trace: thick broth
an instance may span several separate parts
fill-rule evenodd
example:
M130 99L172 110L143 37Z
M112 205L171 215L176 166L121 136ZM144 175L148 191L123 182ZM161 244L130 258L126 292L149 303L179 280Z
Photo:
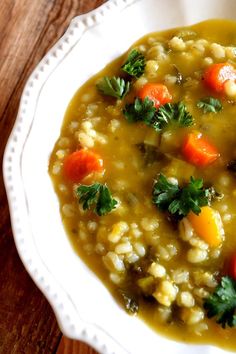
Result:
M140 277L149 277L146 270L139 274L137 268L147 269L155 252L159 263L165 268L167 278L174 282L178 272L187 277L183 283L176 283L180 292L187 291L191 293L194 299L194 308L202 310L204 292L211 293L214 289L225 262L235 248L236 210L236 177L226 169L227 163L236 157L235 135L236 125L236 101L214 95L222 100L223 108L218 114L205 114L196 106L196 102L203 97L213 96L202 84L202 71L212 63L227 61L236 64L236 23L222 20L211 20L193 26L149 34L138 41L132 47L143 51L146 60L150 62L141 78L135 80L130 93L122 101L100 95L96 87L97 81L104 76L117 76L121 74L120 68L126 59L127 54L109 64L80 88L68 106L59 138L51 155L49 171L60 202L62 219L72 244L79 255L99 277L111 291L117 300L121 302L119 289L125 289L140 294L136 283ZM179 230L151 203L151 193L154 179L160 171L169 177L177 178L180 184L188 181L190 176L200 177L225 197L213 203L214 209L219 211L222 219L225 233L225 239L221 247L207 249L207 257L202 262L190 263L186 256L190 245L179 237ZM169 337L186 342L209 343L236 350L235 329L223 329L212 319L203 318L195 323L185 323L179 314L183 309L174 302L169 307L161 305L154 298L138 296L140 309L138 314L151 326ZM161 135L142 123L131 124L125 119L122 110L127 102L132 102L138 89L147 81L165 83L173 97L173 102L184 101L195 120L195 127L166 129ZM63 178L63 157L81 147L90 148L101 156L104 162L105 170L103 174L97 174L87 177L83 183L89 184L94 182L107 183L113 195L120 203L119 207L107 215L100 217L88 211L83 211L74 195L74 185ZM185 135L194 129L200 131L216 146L221 156L216 162L204 169L199 169L185 162L179 150ZM122 241L131 244L132 252L118 255L125 265L125 273L115 271L103 260L108 252L114 252L117 245L110 242L108 237L114 225L124 222L129 226L122 236ZM144 142L151 143L159 152L154 158L144 155L137 146ZM184 45L175 47L170 42L174 36L183 39ZM223 50L218 55L211 43L221 44ZM180 73L184 79L182 83L174 81ZM200 312L194 314L202 316Z

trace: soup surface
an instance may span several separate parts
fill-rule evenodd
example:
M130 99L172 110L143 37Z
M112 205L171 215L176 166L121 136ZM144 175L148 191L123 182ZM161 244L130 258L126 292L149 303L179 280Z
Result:
M185 342L210 343L226 348L236 348L235 326L236 286L236 246L235 242L236 216L236 34L236 23L222 20L211 20L193 26L149 34L136 42L128 52L108 65L80 88L68 106L60 135L51 156L49 170L60 204L62 218L67 232L77 252L106 285L124 308L131 314L138 314L150 325L163 334Z

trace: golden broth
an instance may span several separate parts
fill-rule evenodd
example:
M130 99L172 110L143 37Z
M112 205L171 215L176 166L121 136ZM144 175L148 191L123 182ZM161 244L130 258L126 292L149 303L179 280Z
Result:
M224 62L236 63L236 23L224 20L211 20L193 26L149 34L137 41L132 47L142 51L148 63L142 77L132 81L131 92L122 100L100 95L96 87L98 80L104 76L122 76L121 66L127 58L126 54L109 64L80 88L69 104L63 123L60 136L51 155L49 170L60 203L62 219L67 233L77 253L99 277L110 290L118 301L121 302L119 289L137 290L137 283L140 278L136 265L142 265L142 278L150 276L147 270L153 256L165 270L164 278L173 283L178 288L178 292L189 292L195 302L193 307L180 306L174 300L168 308L154 299L139 297L139 314L145 321L159 332L171 338L187 342L214 344L226 349L236 349L235 329L223 329L212 319L207 319L202 307L203 298L214 290L220 272L222 271L225 259L229 258L235 246L236 212L236 178L226 168L228 162L236 157L235 139L236 119L236 108L234 100L211 93L202 83L202 74L206 67L213 63ZM160 172L169 177L176 178L180 184L188 181L190 176L202 178L206 183L215 187L218 192L224 195L223 199L214 201L212 205L220 213L225 233L225 239L221 247L215 249L207 248L205 259L201 262L189 263L187 255L191 245L179 237L179 231L151 201L151 193L154 179ZM164 82L173 96L173 102L183 101L194 118L194 127L166 129L163 133L157 133L151 128L141 123L128 123L122 112L125 104L134 100L138 90L146 82ZM65 179L63 172L63 158L80 147L91 149L100 155L104 162L105 169L103 174L93 174L85 178L83 183L90 184L96 182L107 183L113 195L119 202L119 207L107 215L100 217L89 211L83 211L75 197L73 184ZM221 156L216 162L206 168L198 168L184 161L180 148L186 134L193 130L198 130L203 134L216 146ZM219 97L224 108L218 113L203 114L196 104L199 99L210 96ZM114 230L115 224L125 229L118 242L131 245L132 251L119 254L119 244L110 242L108 237ZM116 253L116 249L125 267L125 272L116 272L104 259L109 252ZM145 155L137 146L144 143L149 144L156 149L157 153L152 162L144 160L153 158ZM176 36L181 40L179 46L170 40ZM177 275L185 277L182 283L175 283ZM181 84L176 81L180 73L184 79ZM186 316L179 315L180 311L187 312ZM211 43L216 43L221 46L216 48ZM161 280L157 279L154 284L159 284ZM198 315L201 319L195 322Z

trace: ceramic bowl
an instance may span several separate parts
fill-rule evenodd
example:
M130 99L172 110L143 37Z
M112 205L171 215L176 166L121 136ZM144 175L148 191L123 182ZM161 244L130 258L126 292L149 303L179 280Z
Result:
M138 354L167 353L178 354L211 353L218 354L227 352L211 346L190 345L172 341L157 334L138 318L129 316L115 301L107 289L81 260L72 247L63 227L59 211L59 203L54 191L48 172L49 157L59 133L65 111L70 100L78 88L91 76L102 69L106 64L127 50L131 44L146 33L173 27L188 25L210 18L236 18L236 2L228 0L110 0L98 9L85 15L74 18L65 34L47 54L32 73L24 89L17 118L5 151L4 162L4 177L10 209L12 226L17 249L27 271L49 301L55 313L62 332L68 337L85 341L104 354Z

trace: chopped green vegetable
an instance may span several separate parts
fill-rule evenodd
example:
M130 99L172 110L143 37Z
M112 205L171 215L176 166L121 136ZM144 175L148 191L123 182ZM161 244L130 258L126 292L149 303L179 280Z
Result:
M76 193L79 198L79 202L82 203L83 203L83 209L86 210L91 208L92 206L92 205L96 204L97 200L97 195L99 191L100 187L100 183L96 183L90 186L82 185L77 188Z
M106 214L113 210L116 206L117 205L117 201L113 198L107 186L99 183L93 183L95 184L89 186L85 185L82 185L77 188L76 192L77 196L79 199L79 203L82 203L83 207L84 210L91 209L98 215L101 216Z
M236 174L236 160L231 160L227 165L227 169L231 172L235 174Z
M229 276L225 276L221 278L220 284L216 288L213 294L212 294L206 299L204 303L204 307L207 311L208 318L216 317L216 321L224 328L228 325L230 327L236 326L236 317L235 313L236 305L236 281Z
M178 185L170 182L167 179L164 175L160 174L158 181L155 182L153 189L153 202L161 211L165 211L169 209L169 207L173 201L177 198L180 192L180 189Z
M141 98L136 98L134 103L132 104L127 104L124 109L123 112L127 120L132 123L140 121L150 126L153 124L153 120L155 116L156 110L153 101L147 97L143 100L139 99Z
M117 201L113 198L112 197L110 192L107 186L105 185L100 185L99 194L95 211L98 215L104 215L114 209L117 204Z
M191 114L187 111L186 105L182 102L177 102L179 103L168 103L160 107L157 113L157 118L159 121L159 130L161 130L167 125L171 123L176 123L179 127L189 126L193 125L193 118Z
M138 313L139 309L139 305L136 299L131 295L127 292L123 290L120 290L120 293L122 297L126 311L130 314L134 315Z
M123 112L126 118L130 122L136 122L140 121L153 128L157 131L161 131L163 129L168 125L172 123L177 125L181 127L185 126L189 126L193 124L193 119L191 115L187 110L185 104L182 102L172 104L168 103L164 105L160 106L158 110L154 107L154 102L147 97L143 100L139 99L141 98L136 98L134 104L127 104Z
M118 99L121 99L125 97L129 91L130 87L130 82L127 82L123 79L119 77L114 77L110 78L106 76L105 76L98 82L97 87L100 92L105 95L114 97Z
M217 99L212 97L206 97L208 98L204 98L198 101L197 106L198 108L202 109L204 114L207 113L216 113L222 110L222 104L221 104L220 100Z
M191 176L188 184L182 188L177 184L168 181L168 180L164 175L160 174L159 179L155 182L152 195L153 195L152 202L162 211L167 211L178 218L185 216L191 211L198 215L200 212L202 206L209 205L212 197L211 190L203 187L203 179L196 179Z
M138 51L134 49L129 53L127 61L122 65L121 69L130 75L135 77L136 78L140 77L144 72L145 67L146 63L145 62L145 58L143 54Z
M153 146L149 144L143 143L138 143L140 144L136 144L136 145L139 150L143 155L143 159L145 167L146 166L148 166L159 160L159 161L164 159L164 154L158 151L157 147Z

